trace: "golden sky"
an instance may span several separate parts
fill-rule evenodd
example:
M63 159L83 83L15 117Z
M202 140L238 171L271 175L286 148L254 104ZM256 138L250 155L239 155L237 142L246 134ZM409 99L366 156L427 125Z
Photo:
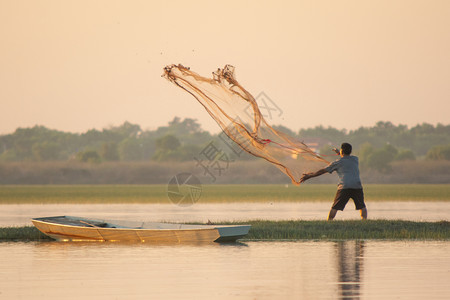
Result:
M422 122L450 124L450 0L307 1L120 1L0 0L0 103L1 107L0 134L13 132L17 127L40 125L65 131L82 132L92 128L100 129L127 121L141 125L143 129L154 129L165 124L176 116L198 119L204 129L217 132L218 128L200 104L191 96L161 77L163 66L180 63L209 78L212 71L227 64L235 65L237 80L256 97L263 91L279 108L279 113L268 118L269 123L283 125L295 130L319 125L350 129L373 125L379 120L412 126Z

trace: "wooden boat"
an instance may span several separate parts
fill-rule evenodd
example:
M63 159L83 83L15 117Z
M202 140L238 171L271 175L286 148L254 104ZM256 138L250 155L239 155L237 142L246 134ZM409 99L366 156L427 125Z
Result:
M198 225L167 223L142 222L95 220L70 216L56 216L51 217L36 218L32 219L32 223L43 233L59 241L128 241L158 243L205 242L233 242L249 233L250 225Z

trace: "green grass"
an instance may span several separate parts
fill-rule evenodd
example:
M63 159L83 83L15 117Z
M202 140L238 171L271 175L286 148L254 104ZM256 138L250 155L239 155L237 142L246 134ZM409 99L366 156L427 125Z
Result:
M39 231L36 227L32 226L27 226L23 227L8 227L0 228L0 242L9 241L39 241L52 240L51 238L45 235Z
M170 204L167 194L167 185L25 185L8 185L0 187L0 204L66 204L70 203L79 204L137 203L151 203ZM271 201L290 202L332 201L336 190L336 185L305 184L300 186L270 185L202 185L203 191L198 203L243 202L267 202ZM436 185L420 185L416 184L404 185L365 185L364 189L367 202L380 201L450 201L450 184Z
M418 222L394 220L341 221L271 221L255 220L247 222L228 224L251 224L252 228L244 240L369 240L373 239L396 240L406 240L410 239L419 240L450 240L450 222L443 221L439 222ZM51 239L42 234L34 227L26 226L28 227L14 227L0 228L0 241L43 241Z
M166 190L168 186L162 185L25 185L27 186L18 185L16 186L0 186L0 204L67 204L71 203L78 204L95 204L118 203L169 203Z
M437 240L448 240L450 237L450 222L443 221L439 222L418 222L395 220L369 220L363 221L357 220L349 221L345 221L258 221L244 222L244 223L253 225L251 230L246 238L252 240L299 240L303 239L312 240L318 240L329 239L333 240L348 239L395 239L393 240L406 239Z

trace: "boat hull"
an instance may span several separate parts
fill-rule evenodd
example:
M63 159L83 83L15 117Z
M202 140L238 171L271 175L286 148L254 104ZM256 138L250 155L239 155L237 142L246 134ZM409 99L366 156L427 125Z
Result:
M45 234L59 241L120 241L139 242L162 243L210 242L233 242L247 234L250 228L250 225L238 225L234 226L171 224L169 223L151 223L147 224L143 223L140 227L128 227L108 221L103 221L80 218L76 217L61 216L59 217L36 218L31 220L35 227Z

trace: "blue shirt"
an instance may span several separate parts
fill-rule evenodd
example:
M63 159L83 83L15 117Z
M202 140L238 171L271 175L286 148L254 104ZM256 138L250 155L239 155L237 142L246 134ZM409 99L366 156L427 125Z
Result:
M339 177L338 189L361 189L362 187L359 172L359 164L358 157L354 156L344 156L339 159L329 164L325 169L327 172L331 173L334 171L336 171Z

